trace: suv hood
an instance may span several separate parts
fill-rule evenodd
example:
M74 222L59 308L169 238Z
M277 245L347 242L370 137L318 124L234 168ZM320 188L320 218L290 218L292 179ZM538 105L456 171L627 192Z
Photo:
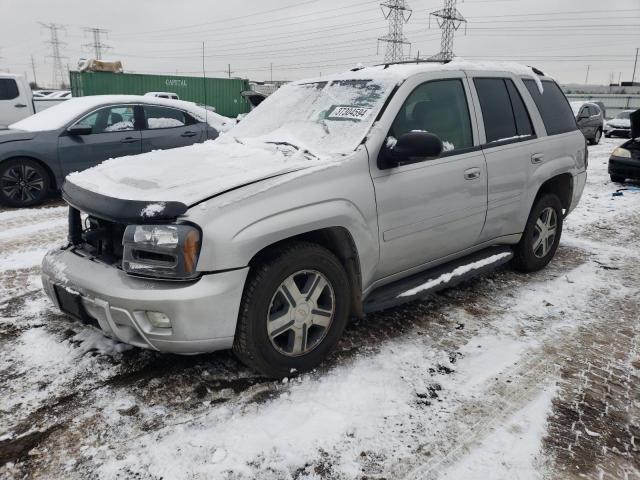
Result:
M613 119L609 121L606 124L612 127L627 128L631 127L630 126L630 120L628 119Z
M37 135L37 132L29 132L20 130L10 129L0 129L0 144L15 141L20 141L29 140L33 138Z
M156 204L177 202L189 207L204 200L248 184L292 172L325 165L330 159L321 159L288 143L280 144L248 140L239 141L227 135L216 140L186 147L112 159L85 171L72 173L67 178L64 189L68 193L79 188L88 193L92 192L103 197L146 202ZM161 207L155 207L147 211L152 214Z

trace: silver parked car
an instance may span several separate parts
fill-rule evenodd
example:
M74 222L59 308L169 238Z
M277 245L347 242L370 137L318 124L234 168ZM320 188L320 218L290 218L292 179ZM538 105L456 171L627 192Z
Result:
M101 95L68 99L64 102L10 125L8 129L0 130L0 204L16 207L32 206L42 202L51 191L59 190L67 174L92 167L110 158L190 145L210 139L214 139L230 120L213 112L208 112L193 103L145 96L121 95Z
M595 145L599 143L605 127L604 120L604 115L600 106L595 103L589 102L578 102L570 102L571 107L576 118L577 125L591 145Z
M316 367L336 344L350 316L358 316L419 298L509 261L522 272L541 269L553 258L560 240L564 217L576 207L586 182L587 150L569 104L556 83L538 71L521 66L453 61L447 64L387 64L283 86L233 128L214 142L174 150L112 160L90 170L67 177L62 194L70 206L68 244L47 254L43 262L43 285L50 298L62 311L102 329L108 336L141 347L184 354L232 348L242 361L268 375L278 377Z

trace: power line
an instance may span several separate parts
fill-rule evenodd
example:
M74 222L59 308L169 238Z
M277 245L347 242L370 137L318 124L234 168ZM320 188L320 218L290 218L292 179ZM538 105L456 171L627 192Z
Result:
M42 26L50 31L50 40L44 43L51 44L52 52L49 56L53 60L52 81L54 86L58 86L64 88L66 84L66 76L63 64L63 59L68 59L68 57L61 55L61 47L67 44L59 40L58 32L61 30L65 30L65 26L60 24L39 22Z
M399 61L405 58L404 53L404 46L409 44L409 56L410 54L410 44L404 34L403 29L404 24L408 22L411 16L412 12L404 0L388 0L380 4L384 17L389 23L389 29L388 34L382 37L378 38L378 43L382 42L386 43L385 61L390 62Z
M464 22L466 24L467 20L462 15L456 8L456 0L444 0L444 8L430 13L429 21L433 15L436 18L438 25L442 31L441 44L440 52L431 58L434 60L450 60L454 57L453 48L454 37L455 33Z
M82 46L94 49L94 53L96 60L102 60L102 51L108 49L113 48L101 42L101 37L104 33L105 37L109 32L108 30L94 27L85 27L84 31L93 34L93 42L85 44Z

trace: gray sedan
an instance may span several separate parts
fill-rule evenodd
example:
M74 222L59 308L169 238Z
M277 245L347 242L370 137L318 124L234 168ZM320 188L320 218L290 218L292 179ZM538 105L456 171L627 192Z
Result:
M221 130L225 129L233 123L230 119L204 109L192 103L151 97L117 95L106 95L75 98L11 125L5 130L0 130L0 203L13 207L22 207L35 205L43 201L51 191L59 190L67 174L92 167L110 158L134 155L154 150L180 147L216 138Z

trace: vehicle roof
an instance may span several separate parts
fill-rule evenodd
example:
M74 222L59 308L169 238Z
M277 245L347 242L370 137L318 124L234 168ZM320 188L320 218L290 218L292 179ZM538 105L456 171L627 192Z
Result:
M457 58L445 63L438 62L394 63L365 67L357 67L348 71L318 78L311 81L344 80L387 78L391 77L403 80L411 76L423 73L447 71L471 71L494 72L503 72L519 76L529 77L539 82L541 78L550 79L552 77L538 75L532 67L513 62L469 61L461 58ZM301 84L310 82L310 79L298 81L292 83Z
M217 123L224 124L228 119L213 112L208 111L192 102L148 96L136 95L94 95L96 96L74 97L13 124L9 128L31 131L39 131L56 130L65 126L71 121L98 107L119 104L144 104L180 108L190 113L200 121L208 120L209 124L218 129Z
M2 72L1 74L0 72L0 78L25 78L25 76L21 74L17 74L7 73Z

